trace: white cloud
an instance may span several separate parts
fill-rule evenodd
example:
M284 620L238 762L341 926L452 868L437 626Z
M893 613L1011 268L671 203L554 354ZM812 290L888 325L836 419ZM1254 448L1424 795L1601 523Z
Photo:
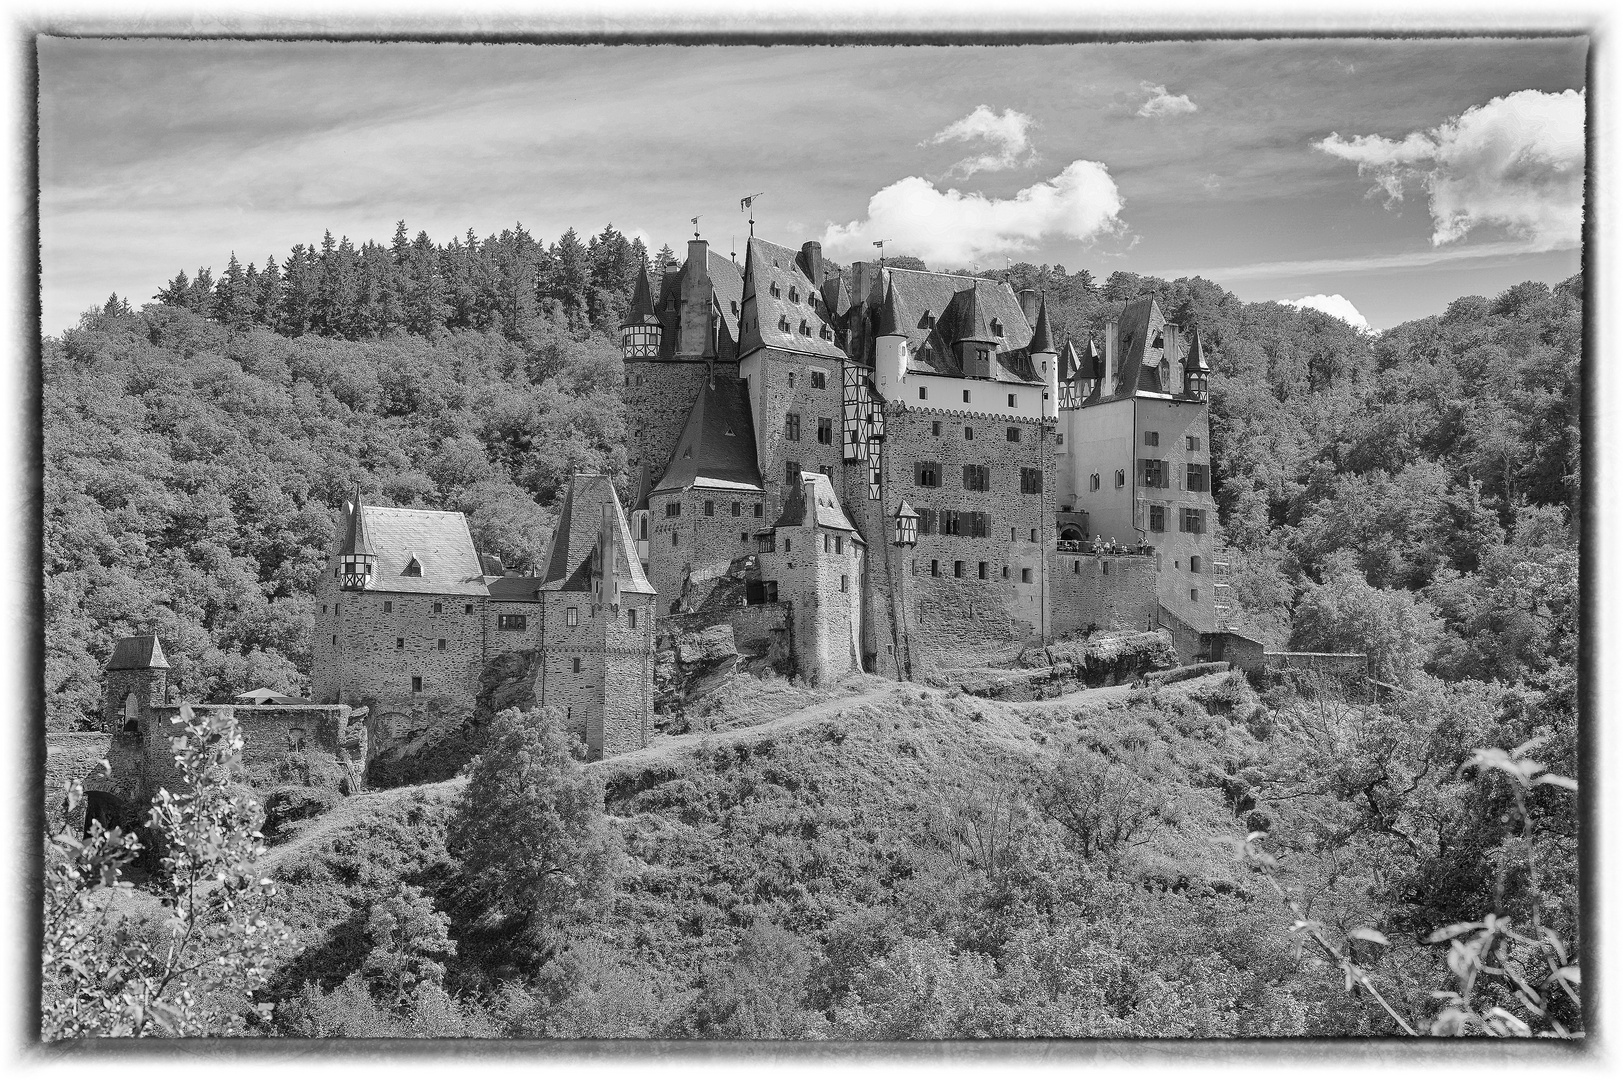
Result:
M872 256L871 242L884 239L890 252L913 254L933 264L961 265L972 260L1024 252L1048 236L1084 241L1121 231L1122 197L1103 163L1077 159L1054 178L1033 184L1005 200L949 188L943 191L922 177L908 176L884 188L870 198L866 218L845 225L829 224L821 242L826 251L855 259Z
M1459 241L1477 227L1498 226L1542 251L1578 245L1581 229L1585 155L1584 136L1585 92L1569 90L1557 94L1524 89L1474 107L1428 131L1411 132L1399 141L1372 134L1345 138L1335 133L1315 144L1319 150L1356 164L1360 175L1371 175L1390 207L1402 199L1406 186L1417 183L1429 194L1434 246Z
M1005 170L1021 164L1022 155L1029 155L1024 162L1028 164L1036 158L1031 149L1028 131L1034 124L1033 117L1007 108L1000 116L984 104L919 145L938 145L950 141L965 142L983 140L991 145L984 154L964 158L949 168L946 175L968 176L976 172Z
M1340 294L1316 294L1293 300L1282 301L1285 305L1297 308L1310 308L1325 313L1346 323L1361 331L1368 333L1372 329L1368 321L1358 310L1353 303Z
M1151 96L1138 108L1136 115L1149 118L1159 118L1196 112L1198 107L1186 94L1174 95L1169 93L1166 86L1142 82L1140 89Z

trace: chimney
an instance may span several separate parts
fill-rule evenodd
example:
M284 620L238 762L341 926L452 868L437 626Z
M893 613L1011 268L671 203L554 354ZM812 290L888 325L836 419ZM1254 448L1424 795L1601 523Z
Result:
M814 286L820 289L823 284L825 275L821 251L820 242L814 241L808 241L803 244L801 251L802 260L804 267Z
M1021 309L1028 324L1035 325L1038 312L1039 294L1035 289L1021 289L1018 294Z
M708 271L708 242L701 239L688 240L688 254L680 282L680 306L676 353L678 358L690 360L702 359L714 353L711 333L713 290Z

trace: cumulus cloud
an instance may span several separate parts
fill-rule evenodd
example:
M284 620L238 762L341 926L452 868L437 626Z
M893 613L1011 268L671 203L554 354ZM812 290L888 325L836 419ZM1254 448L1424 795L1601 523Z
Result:
M1568 90L1556 94L1524 89L1474 107L1428 131L1411 132L1399 140L1371 134L1346 138L1335 133L1315 144L1320 151L1356 164L1360 176L1371 176L1389 208L1401 200L1408 186L1417 184L1429 194L1433 246L1458 241L1478 227L1499 226L1539 251L1576 246L1580 238L1585 157L1584 134L1585 92Z
M1358 310L1353 303L1340 294L1316 294L1282 302L1288 306L1314 309L1338 319L1365 333L1371 332L1372 329L1368 321Z
M1023 155L1026 164L1035 159L1028 132L1035 122L1031 116L1006 108L1000 116L984 104L919 145L938 145L948 142L984 141L990 145L985 153L964 158L949 168L947 175L968 176L976 172L1005 170L1021 164Z
M1148 118L1160 118L1196 112L1199 107L1185 94L1173 95L1169 93L1165 85L1156 85L1146 82L1141 83L1141 90L1150 96L1138 109L1136 115Z
M1124 204L1116 185L1103 163L1077 159L1055 177L1034 184L1003 200L950 188L944 191L922 177L905 177L871 196L866 217L844 225L830 224L821 241L825 250L855 259L872 255L870 243L884 238L890 251L911 253L929 262L957 265L991 256L1016 254L1034 248L1041 239L1050 236L1085 241L1122 230L1119 214Z

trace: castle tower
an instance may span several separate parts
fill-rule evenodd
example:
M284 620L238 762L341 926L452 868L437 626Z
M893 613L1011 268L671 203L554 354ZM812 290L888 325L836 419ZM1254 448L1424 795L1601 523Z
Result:
M143 733L150 710L164 703L168 692L169 663L155 634L118 639L105 671L101 730L112 735L124 731Z
M1052 334L1044 297L1040 303L1032 338L1028 348L1032 363L1044 380L1043 403L1043 418L1048 419L1057 419L1059 403L1059 370L1058 355L1052 342Z
M628 423L627 452L629 472L635 477L646 464L657 483L699 391L712 372L734 375L737 369L740 306L743 288L741 271L728 259L710 252L704 240L689 241L687 261L679 268L661 268L655 278L640 273L631 308L620 330L625 372L624 398Z
M592 760L647 745L652 714L654 591L641 569L631 532L611 482L601 475L576 475L571 478L553 540L548 567L541 588L543 612L541 672L535 696L541 705L562 710L571 729L585 742Z
M790 601L793 614L793 646L798 672L815 684L835 680L862 668L864 574L866 569L864 541L842 509L831 481L821 474L802 472L799 485L787 498L783 512L771 528L769 548L758 555L762 582L773 581L778 598Z
M345 503L345 536L338 553L339 564L338 577L340 591L360 592L365 590L375 573L377 560L368 536L364 518L361 512L361 487L357 481L350 499Z
M893 286L887 285L884 302L880 312L874 345L876 388L886 400L894 400L902 394L906 376L908 346L906 330L902 328Z

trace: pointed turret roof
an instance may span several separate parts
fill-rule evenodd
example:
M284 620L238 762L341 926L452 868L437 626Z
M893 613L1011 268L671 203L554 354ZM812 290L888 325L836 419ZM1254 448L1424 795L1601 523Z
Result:
M884 302L881 311L876 334L880 337L893 336L901 336L906 332L901 329L901 323L897 308L894 286L887 283Z
M1046 297L1041 300L1032 338L1027 350L1032 353L1053 353L1052 336L1049 319L1046 307Z
M121 670L166 669L170 667L161 647L159 640L155 635L143 635L119 639L115 643L113 653L106 667L108 671Z
M644 575L639 560L627 554L637 550L613 485L606 476L578 474L571 477L556 527L546 572L540 587L545 591L586 592L592 589L592 568L602 526L601 506L612 503L616 537L613 570L620 591L651 594L655 592Z
M367 532L365 517L362 512L361 485L357 482L346 508L345 534L339 554L360 554L371 555L375 554Z
M762 490L762 480L756 457L756 445L746 383L735 376L717 373L701 388L670 460L653 492L684 490L692 486Z
M1059 382L1068 383L1077 378L1081 370L1081 361L1072 340L1068 338L1059 355Z
M1205 349L1197 327L1190 330L1190 342L1187 357L1186 367L1191 367L1200 371L1211 371L1210 367L1205 354Z
M630 309L622 327L658 322L651 295L651 289L646 266L642 266L639 271Z

